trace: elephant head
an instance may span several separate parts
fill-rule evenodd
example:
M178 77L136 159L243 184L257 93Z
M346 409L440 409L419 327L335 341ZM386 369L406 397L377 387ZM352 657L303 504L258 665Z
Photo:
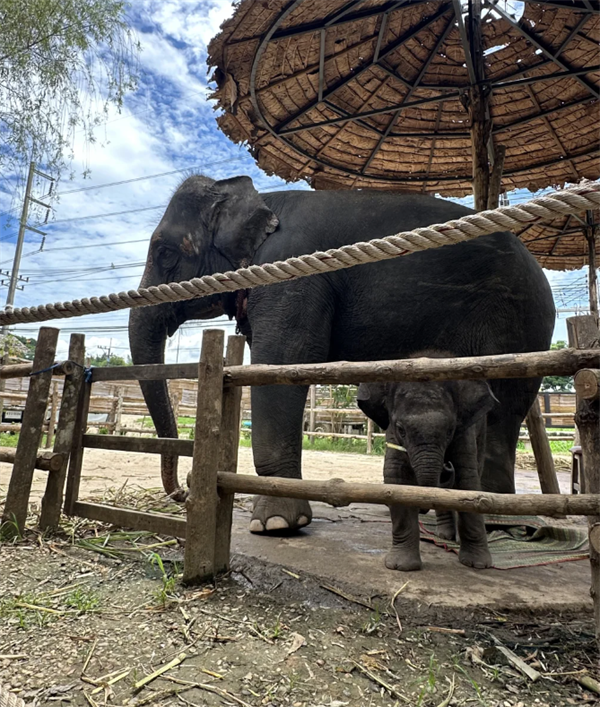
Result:
M175 192L151 238L144 273L139 287L145 288L165 283L176 282L234 269L250 264L258 248L277 227L278 219L262 200L249 177L238 177L217 181L197 174L186 179ZM130 310L129 337L133 364L163 363L166 339L174 334L182 323L191 319L209 319L235 311L235 295L227 294ZM140 385L159 437L177 437L177 429L165 381L142 381ZM178 500L184 497L177 480L177 458L163 455L161 462L162 481L166 492Z
M384 430L389 430L388 437L405 448L419 484L423 486L451 486L453 482L453 470L451 465L445 464L446 450L454 438L479 421L497 403L487 381L448 381L444 382L414 382L361 384L358 389L357 402L362 411Z

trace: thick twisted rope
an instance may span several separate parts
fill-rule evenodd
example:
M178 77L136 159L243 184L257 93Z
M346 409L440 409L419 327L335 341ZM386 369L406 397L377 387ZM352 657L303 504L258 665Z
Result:
M17 309L7 308L0 316L0 325L45 321L60 318L67 318L192 299L222 293L285 282L302 277L339 270L362 264L378 262L414 252L470 240L479 236L503 230L517 230L528 224L548 222L560 215L579 213L600 207L600 183L589 182L534 199L526 203L468 215L457 220L341 247L323 252L318 252L262 265L254 265L234 271L210 275L184 282L165 284L97 297Z

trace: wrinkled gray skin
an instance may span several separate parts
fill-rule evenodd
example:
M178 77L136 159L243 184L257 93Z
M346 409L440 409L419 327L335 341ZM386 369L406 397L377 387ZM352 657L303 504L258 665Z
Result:
M406 452L387 447L384 464L384 483L454 488L464 490L480 490L484 461L486 418L497 402L486 381L446 381L442 382L363 383L359 386L357 400L359 407L378 425L386 431L386 442L404 447ZM396 505L390 507L392 523L392 548L384 562L389 569L408 571L421 569L419 539L418 508ZM491 566L483 515L458 513L458 527L460 543L459 561L467 566L485 568ZM455 518L453 512L437 512L438 535L449 540L456 539ZM418 356L440 357L442 353L422 352Z
M549 347L555 316L551 293L543 272L518 239L509 233L497 233L465 243L416 253L408 256L248 291L247 320L241 329L250 338L252 363L289 364L345 360L402 359L422 349L451 350L462 356L543 350ZM425 196L363 191L286 191L259 195L247 176L218 181L200 176L188 177L174 194L151 239L142 286L147 287L233 269L249 263L265 263L458 218L472 212L460 205ZM254 464L259 475L301 478L302 417L308 388L299 386L265 386L252 389ZM519 426L539 390L539 379L493 381L492 388L501 405L489 417L482 488L492 491L514 493L514 462ZM130 344L134 364L163 362L165 342L184 321L236 314L236 295L217 295L206 298L130 311ZM254 509L251 530L255 532L300 528L311 521L310 505L307 501L260 497ZM142 382L142 389L159 437L178 436L165 382ZM166 491L179 496L175 459L162 457L162 477Z

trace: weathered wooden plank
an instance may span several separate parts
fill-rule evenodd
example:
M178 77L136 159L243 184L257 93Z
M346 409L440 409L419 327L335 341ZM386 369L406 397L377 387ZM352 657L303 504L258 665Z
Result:
M196 363L178 363L176 364L151 364L115 367L106 367L92 368L91 375L92 382L107 381L140 380L181 379L197 379L198 373L198 368Z
M53 380L52 387L52 391L50 407L50 412L47 430L47 436L45 448L49 449L52 445L55 431L57 411L58 407L58 382Z
M59 332L56 328L40 327L32 368L36 375L31 377L21 430L2 518L5 533L13 535L24 531L33 476L38 450L38 444L44 420L52 374L52 370L46 370L53 364Z
M221 427L223 386L223 352L224 332L220 330L204 330L200 360L198 367L198 403L196 419L194 453L190 482L189 495L186 501L187 523L183 579L185 584L195 584L213 578L215 571L215 541L218 498L217 487L217 477L220 454L219 444Z
M35 365L35 359L33 363L19 364L8 364L0 366L0 379L18 378L30 376L32 372L40 370ZM67 375L71 373L73 369L73 364L69 361L60 361L56 362L50 361L46 367L53 366L51 375Z
M73 372L65 378L57 428L54 444L54 451L63 455L64 461L56 472L49 475L41 505L41 511L39 525L42 530L57 528L59 523L63 498L63 494L67 472L69 457L72 448L79 402L82 388L84 384L85 335L73 333L70 338L69 353L69 359L77 364L73 368Z
M298 498L324 502L334 506L343 506L352 503L372 503L382 505L404 504L408 506L441 510L451 510L489 514L524 515L553 515L557 514L590 515L597 513L600 502L600 494L592 495L499 494L475 491L468 491L397 485L347 483L342 479L318 481L255 476L218 472L218 487L231 492Z
M82 446L88 448L103 449L117 451L138 452L156 454L173 454L191 457L193 456L194 443L192 440L186 440L166 438L144 438L116 436L85 434L82 439Z
M64 512L69 515L72 515L74 503L78 500L84 451L82 440L86 430L89 409L92 385L85 377L79 391L79 397L77 401L77 409L74 427L72 434L72 441L65 494L64 503Z
M240 421L242 389L238 387L230 387L223 392L219 470L232 473L237 473L237 469L240 429ZM217 574L229 570L232 519L234 495L221 491L217 508L214 567ZM226 365L239 365L243 363L245 340L245 336L229 336L225 360Z
M64 460L64 455L51 452L39 452L36 457L35 464L36 469L44 471L55 471L59 469ZM16 452L16 448L12 447L0 447L0 462L14 464Z
M560 494L560 488L555 470L554 461L542 415L538 398L537 396L526 417L526 424L534 454L542 493L555 494Z
M72 515L108 523L121 527L152 532L162 535L168 535L185 539L186 531L186 519L167 514L153 513L120 508L102 504L76 501L73 506Z
M290 384L299 385L322 384L350 384L359 382L390 381L418 381L539 377L547 375L572 375L584 368L600 368L600 349L583 350L563 349L556 351L551 351L442 359L419 358L404 360L389 360L373 362L343 362L312 364L231 366L224 369L224 386Z

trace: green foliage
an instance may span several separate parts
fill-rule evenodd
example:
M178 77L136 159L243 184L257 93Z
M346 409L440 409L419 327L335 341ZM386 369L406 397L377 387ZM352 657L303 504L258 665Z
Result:
M89 357L89 365L97 367L122 366L129 366L133 364L130 356L127 356L127 359L117 355L104 352L103 354Z
M0 172L22 174L31 159L57 175L73 155L73 138L76 130L81 130L89 142L94 142L94 129L103 122L111 105L120 109L125 94L136 87L138 45L126 20L127 5L121 0L62 0L56 3L45 0L0 0L0 115L0 131L3 137L3 148L0 152Z
M0 336L0 355L7 355L12 358L23 358L29 360L33 360L37 340L8 333L8 334Z
M13 433L7 432L5 433L0 433L0 446L5 447L16 447L18 442L19 437L19 433Z
M357 385L335 385L331 387L331 393L333 401L333 407L338 408L347 408L353 405L356 399L357 389Z
M541 386L541 391L562 392L574 392L573 377L569 376L548 376L543 379ZM551 350L560 350L567 347L567 343L561 340L551 344Z
M171 601L175 592L176 582L176 572L170 576L169 575L166 570L161 556L158 553L154 552L149 555L148 559L152 565L158 567L161 576L162 586L155 594L157 600L163 608Z

